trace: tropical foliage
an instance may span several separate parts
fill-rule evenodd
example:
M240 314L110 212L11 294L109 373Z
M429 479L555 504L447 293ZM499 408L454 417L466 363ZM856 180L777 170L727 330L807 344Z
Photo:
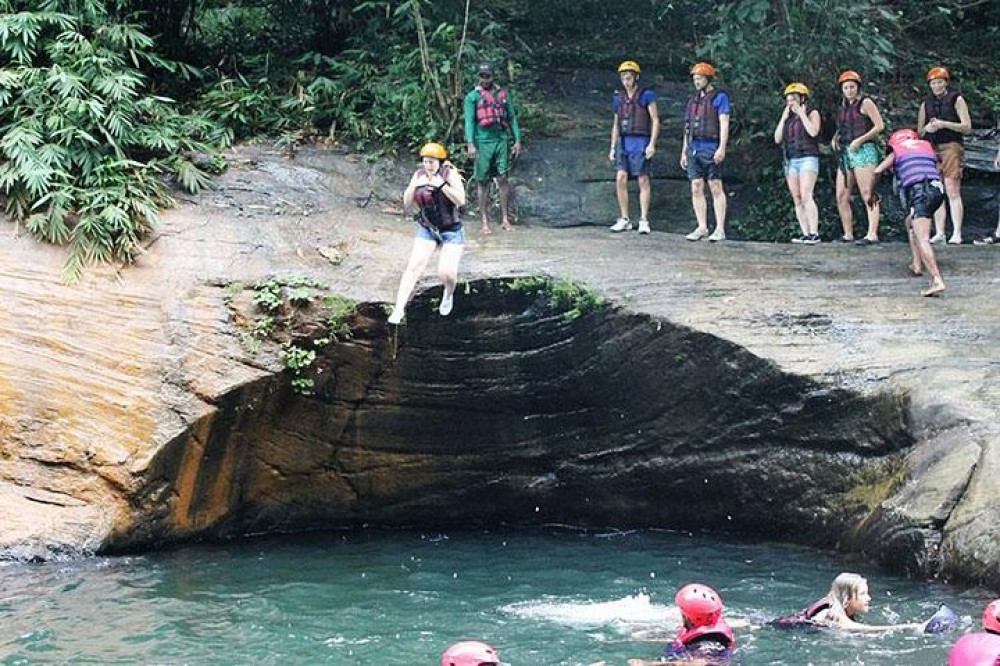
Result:
M177 71L179 67L154 55L153 40L136 25L111 21L101 1L35 2L35 11L16 11L18 3L0 1L0 53L9 63L0 73L0 182L8 213L40 238L72 247L63 277L76 280L87 262L130 261L143 235L155 221L160 207L171 202L164 177L194 192L207 184L209 177L183 155L226 140L227 134L201 117L180 115L169 99L146 93L147 78L140 67Z

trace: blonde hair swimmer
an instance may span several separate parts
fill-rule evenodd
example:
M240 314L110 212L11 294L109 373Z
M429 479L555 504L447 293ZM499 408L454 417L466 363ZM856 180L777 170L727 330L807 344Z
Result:
M393 310L388 319L388 324L399 325L403 321L406 306L419 280L436 249L440 248L438 274L444 288L439 307L440 316L448 316L452 310L460 260L463 252L465 236L460 211L466 202L465 186L457 168L447 160L447 150L441 143L429 142L420 149L421 164L414 173L403 195L404 216L411 206L416 205L417 211L415 217L418 225L409 260L400 281Z
M873 625L860 622L857 618L870 609L871 598L867 579L858 574L845 572L840 574L835 578L827 595L804 611L796 615L801 621L802 625L821 625L853 632L880 632L897 630L940 631L935 620L940 617L937 613L929 622L907 623L888 625ZM772 623L776 626L792 626L783 622L786 617Z

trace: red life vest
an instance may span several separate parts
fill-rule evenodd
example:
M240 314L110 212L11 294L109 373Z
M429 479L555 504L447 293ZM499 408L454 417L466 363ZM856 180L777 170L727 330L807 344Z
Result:
M703 94L699 93L693 96L688 102L685 114L686 129L689 140L696 139L719 140L720 134L719 114L713 103L715 98L721 91L716 88L711 91Z
M956 103L960 93L950 90L940 97L930 94L924 99L924 108L926 120L938 119L957 123L961 122L956 107ZM948 129L941 129L935 132L927 133L924 138L934 145L939 145L947 143L964 143L964 137L961 133Z
M844 103L838 108L836 118L837 130L839 134L839 143L845 146L855 139L869 132L874 126L873 120L861 112L861 106L866 97L860 96L849 104Z
M937 159L933 148L928 141L919 139L910 139L893 144L894 159L893 168L899 183L902 187L907 187L921 182L939 180L941 177L937 167Z
M987 632L978 632L962 636L955 644L950 652L948 666L994 666L1000 662L1000 635Z
M639 89L634 96L630 98L625 90L616 91L616 97L618 101L618 111L620 134L625 135L632 135L651 136L651 118L647 107L639 103L647 89Z
M479 98L476 104L476 120L481 127L490 127L498 124L503 130L509 126L508 109L507 104L508 100L505 89L498 87L487 90L478 85Z
M429 185L422 185L417 187L414 196L414 200L418 207L417 221L422 226L429 229L440 231L454 231L461 227L462 223L457 207L442 191L442 187L433 187ZM439 174L447 181L451 167L445 163L440 169ZM426 170L421 166L417 171L423 175L427 175Z
M734 649L736 645L736 640L732 630L726 621L721 617L713 624L690 628L682 627L674 641L674 646L687 646L696 641L710 636L714 639L726 644L727 648Z
M784 153L787 159L792 159L809 156L816 156L820 155L818 136L811 136L806 130L804 124L798 115L790 113L784 124L782 141ZM807 107L807 115L813 110Z

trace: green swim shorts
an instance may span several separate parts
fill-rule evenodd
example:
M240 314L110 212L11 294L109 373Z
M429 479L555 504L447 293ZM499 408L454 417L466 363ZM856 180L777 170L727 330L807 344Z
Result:
M881 161L878 148L874 142L868 142L863 144L858 150L854 151L847 149L845 163L846 167L853 170L860 167L875 166Z
M493 177L506 175L510 168L509 157L509 143L505 140L486 142L476 144L477 152L474 168L473 180L480 183L485 183Z

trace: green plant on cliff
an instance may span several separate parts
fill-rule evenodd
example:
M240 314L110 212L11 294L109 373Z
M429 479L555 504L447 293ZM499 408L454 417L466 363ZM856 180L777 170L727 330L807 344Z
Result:
M87 262L131 262L143 236L155 222L160 208L172 202L163 176L172 176L178 184L194 192L205 185L208 177L182 156L191 151L206 151L226 138L201 117L179 115L169 99L148 92L147 77L139 67L179 71L179 66L155 55L152 39L134 25L113 21L103 1L91 0L0 1L0 117L0 183L8 213L39 238L56 244L68 244L71 250L63 272L64 280L77 280Z
M543 297L550 308L561 313L567 321L573 321L587 313L600 310L608 306L605 299L588 287L565 279L536 276L514 278L508 285L511 290L515 292Z
M317 359L317 350L333 342L340 342L351 337L351 319L357 312L357 302L337 294L321 293L326 287L318 280L301 276L269 277L252 286L250 300L257 311L251 319L239 314L236 298L243 289L242 284L233 282L224 287L223 298L237 322L247 322L239 333L241 342L248 353L257 354L265 340L280 343L282 364L291 377L291 385L294 391L303 395L311 395L316 381L307 374ZM300 325L311 326L316 320L324 323L323 331L315 337L296 339L296 331Z

